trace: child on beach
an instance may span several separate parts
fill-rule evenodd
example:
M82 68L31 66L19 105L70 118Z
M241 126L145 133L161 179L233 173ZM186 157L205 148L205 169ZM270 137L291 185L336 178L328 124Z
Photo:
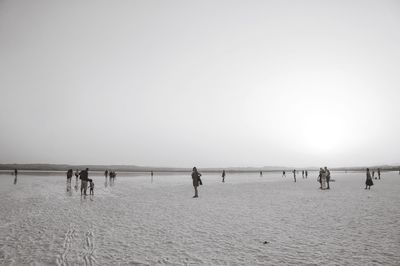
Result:
M94 183L92 179L90 179L89 182L90 182L89 186L90 190L90 195L94 195Z

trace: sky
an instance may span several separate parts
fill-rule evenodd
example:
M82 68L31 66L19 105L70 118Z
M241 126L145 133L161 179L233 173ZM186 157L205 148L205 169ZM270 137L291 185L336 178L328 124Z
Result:
M202 167L257 166L350 166L400 163L400 1L244 1L60 1L0 0L0 163L130 164L147 166Z

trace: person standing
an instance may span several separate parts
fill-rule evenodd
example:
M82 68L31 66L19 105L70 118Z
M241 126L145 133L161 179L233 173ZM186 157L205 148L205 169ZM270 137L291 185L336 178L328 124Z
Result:
M327 189L327 173L325 169L321 168L320 169L320 175L319 175L321 186L320 188L323 190Z
M67 172L67 182L70 183L71 183L73 172L72 168L71 170L70 168Z
M222 172L222 181L224 184L225 180L225 176L226 174L224 169Z
M326 179L327 185L327 189L330 189L330 181L331 175L330 177L330 172L326 166L325 165L324 171L325 169Z
M106 169L104 173L105 177L106 180L108 177L108 169Z
M282 177L286 177L285 171L283 169L282 176Z
M366 183L365 181L366 186L365 189L368 189L366 188L370 189L373 184L373 181L368 167L366 170Z
M306 180L308 177L308 172L309 171L305 170L305 174Z
M195 192L195 196L194 194L193 198L198 198L198 186L202 184L201 179L201 175L198 171L196 167L193 167L192 174L191 173L193 184L194 190Z
M296 182L296 171L294 168L293 172L294 182Z
M17 183L17 179L18 171L17 169L14 169L14 177L15 175L14 180L14 185L18 184Z
M302 170L302 177L304 180L304 170Z
M381 172L379 167L377 170L378 176L379 181L381 178Z
M317 180L320 184L320 189L322 189L322 176L323 170L321 167L319 173Z
M263 172L261 170L260 172L260 177L264 176L263 175Z
M86 197L87 193L87 189L88 183L87 183L89 178L88 177L88 170L89 170L87 167L86 169L81 171L80 173L81 185L81 195L85 195Z
M94 195L94 183L92 179L89 179L89 183L90 181L89 185L90 191L90 195Z
M76 169L75 174L76 180L76 184L78 181L79 173L79 169Z

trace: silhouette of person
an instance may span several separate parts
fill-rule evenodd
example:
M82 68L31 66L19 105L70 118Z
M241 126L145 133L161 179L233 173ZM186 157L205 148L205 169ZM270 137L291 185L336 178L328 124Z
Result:
M222 172L222 181L224 184L225 180L225 176L226 174L224 169Z
M108 169L106 169L104 173L106 180L108 176Z
M94 183L92 179L89 179L89 183L90 181L89 185L90 191L90 195L94 195Z
M326 166L324 168L326 176L327 188L328 189L330 189L330 179L331 175L330 177L330 172Z
M322 183L324 181L322 180L324 172L323 168L320 168L320 169L317 181L320 183L320 189L323 189Z
M294 182L296 182L296 171L294 168L293 172Z
M81 171L80 173L81 185L81 196L82 194L86 196L87 195L87 191L88 181L89 180L88 175L88 170L89 170L87 167L86 169Z
M306 180L308 177L308 172L309 171L305 170L305 174Z
M18 171L17 169L14 169L14 177L15 175L14 180L14 185L18 184L17 183L17 179Z
M76 180L76 184L78 181L79 173L79 169L76 169L75 174Z
M373 182L370 172L369 168L368 167L366 170L366 181L365 183L366 185L365 189L368 189L366 188L370 189L373 184L374 186Z
M260 173L260 177L263 176L263 172L261 170Z
M304 170L302 170L302 177L304 180Z
M151 183L153 183L153 175L154 175L153 171L151 171Z
M379 181L381 178L381 172L379 167L377 170L378 176Z
M70 168L67 172L67 182L70 183L71 183L72 178L73 174L73 170L71 169Z
M198 186L202 184L201 179L201 175L198 171L196 167L193 167L193 170L191 175L192 177L193 185L195 192L195 196L194 194L193 198L198 198Z
M286 177L286 174L284 170L282 173L282 177Z

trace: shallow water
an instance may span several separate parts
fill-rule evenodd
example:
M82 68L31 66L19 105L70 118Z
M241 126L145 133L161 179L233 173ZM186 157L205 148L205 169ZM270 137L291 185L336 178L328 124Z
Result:
M335 180L330 191L321 191L314 172L305 180L298 175L296 184L290 174L285 179L277 174L265 174L262 178L255 174L228 174L223 185L220 175L206 174L202 177L204 185L199 188L200 199L192 199L193 191L190 176L181 174L167 175L155 175L152 183L149 175L126 175L120 173L112 186L102 175L90 176L95 181L95 196L80 197L79 189L75 190L75 176L69 189L62 175L19 175L16 184L12 175L0 175L0 264L11 265L202 265L300 265L400 265L400 176L396 173L383 173L382 180L374 180L375 184L370 191L364 189L364 173L331 173Z

